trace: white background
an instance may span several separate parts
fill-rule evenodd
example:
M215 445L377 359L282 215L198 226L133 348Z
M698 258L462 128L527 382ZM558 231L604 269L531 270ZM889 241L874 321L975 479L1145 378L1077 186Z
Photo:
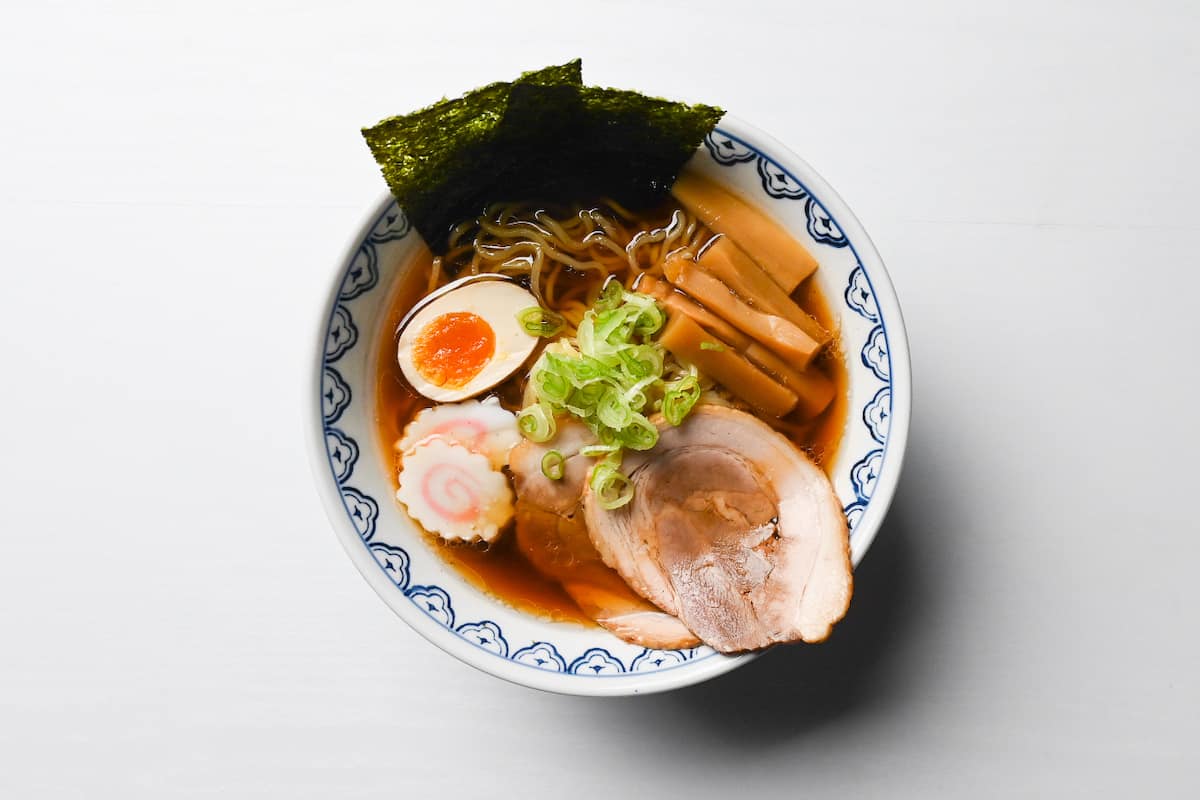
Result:
M1195 507L1200 213L1200 6L1193 2L963 3L490 3L275 3L210 1L202 3L5 3L0 25L0 351L4 359L0 399L0 797L820 797L1199 796L1196 558L1200 553ZM859 572L852 613L824 647L778 650L724 679L662 696L609 700L556 697L506 684L457 663L411 633L360 580L329 529L312 486L302 432L301 402L320 301L345 242L383 187L357 129L381 117L578 54L589 82L722 105L787 142L840 190L877 242L905 309L914 361L915 411L907 463L894 510Z

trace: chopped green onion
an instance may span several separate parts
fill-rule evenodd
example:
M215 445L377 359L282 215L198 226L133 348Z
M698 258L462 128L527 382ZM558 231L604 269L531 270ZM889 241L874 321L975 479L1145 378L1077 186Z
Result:
M633 413L630 423L621 429L618 434L618 440L625 446L633 450L641 451L650 449L658 442L658 430L646 417L639 413Z
M574 390L569 397L566 405L583 409L585 413L576 416L586 417L594 411L609 388L606 383L597 381L582 386Z
M593 468L591 486L605 509L619 508L632 500L633 484L619 470L622 449L643 451L655 447L660 433L647 417L652 400L656 409L661 405L672 424L679 424L698 399L701 390L695 372L665 384L666 351L650 338L664 325L666 317L658 303L648 295L626 291L617 280L609 280L592 308L585 312L573 339L561 339L544 352L532 369L530 384L538 402L521 412L518 418L522 432L528 437L554 435L553 414L566 412L586 424L599 441L579 450L584 456L605 458ZM554 458L542 467L553 471Z
M608 344L615 344L614 339L620 340L628 338L625 332L620 329L628 322L630 315L628 310L623 308L615 308L599 312L595 318L595 332L600 342Z
M565 326L565 321L563 317L555 312L535 306L519 311L516 316L523 329L531 335L547 338L551 338L558 334Z
M642 380L649 376L661 377L664 366L664 358L661 349L648 345L635 345L619 351L618 356L624 369L630 377L637 381Z
M551 480L562 480L565 470L565 463L562 454L556 450L549 450L543 457L541 461L541 469L544 476Z
M624 474L619 471L619 464L607 459L597 464L593 469L590 480L590 487L602 508L609 510L619 508L629 503L633 499L634 491L631 481Z
M665 314L657 304L652 304L643 308L635 319L633 326L633 333L644 336L650 336L662 328L666 320Z
M702 341L700 344L700 349L703 350L722 352L725 350L725 346L718 342Z
M594 315L589 312L584 314L584 317L577 328L576 337L576 343L580 350L585 353L593 353L596 351L595 340Z
M603 311L612 309L622 302L626 293L620 281L615 278L610 278L604 285L600 294L594 305L595 309Z
M662 412L668 423L674 426L679 426L693 408L701 396L701 388L697 375L689 374L667 384L665 390L662 405Z
M580 454L587 457L602 456L618 453L620 449L620 444L600 444L586 445L580 448Z
M644 309L658 305L653 296L637 292L633 292L625 291L622 296L622 300L626 304L640 309Z
M609 370L603 362L588 356L582 356L577 360L567 361L567 368L572 376L575 384L580 387L598 380L607 375Z
M621 429L628 425L632 422L635 413L627 404L619 392L611 388L607 388L601 397L596 407L596 415L601 423L613 429Z
M533 376L533 385L535 393L541 401L557 405L565 404L572 389L572 384L567 375L570 368L565 360L552 354L544 354L541 360L542 368L534 371Z
M517 416L517 422L520 432L528 439L535 442L544 442L553 438L556 432L556 423L552 412L545 404L535 403L523 409Z
M644 378L626 389L625 394L625 400L631 407L638 408L644 408L646 401L644 390L653 384L662 382L661 374L653 374Z
M610 447L614 453L619 453L621 446L617 436L617 431L600 425L597 432L600 439L603 444Z

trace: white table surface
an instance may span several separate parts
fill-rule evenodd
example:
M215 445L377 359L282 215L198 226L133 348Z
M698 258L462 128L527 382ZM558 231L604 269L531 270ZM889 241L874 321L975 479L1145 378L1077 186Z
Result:
M498 4L504 15L456 3L291 3L287 2L8 4L0 24L0 351L4 357L0 470L0 797L826 797L1200 797L1200 664L1197 641L1196 405L1200 230L1200 7L1195 2L957 3L678 2ZM588 81L723 105L787 141L840 190L871 233L892 273L906 315L915 368L915 414L904 477L892 514L860 570L851 614L824 647L779 650L727 677L667 695L611 700L556 697L509 685L460 664L417 637L372 594L335 542L313 489L301 428L301 387L318 303L346 239L382 188L358 127L483 83L581 55Z

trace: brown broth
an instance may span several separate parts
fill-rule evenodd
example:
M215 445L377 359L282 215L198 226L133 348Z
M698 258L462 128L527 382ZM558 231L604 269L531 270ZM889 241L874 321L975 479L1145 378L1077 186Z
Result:
M545 618L596 625L591 619L585 616L558 583L544 577L531 566L519 552L510 531L506 531L494 544L486 548L469 545L449 544L426 532L423 537L427 545L475 586L520 610ZM416 392L404 377L396 358L395 330L405 315L426 292L426 278L431 268L431 253L422 246L419 253L399 271L401 276L389 302L384 329L375 358L376 390L376 429L381 450L387 459L386 468L391 478L393 489L398 489L399 457L394 448L408 422L423 409L432 406L433 402Z
M596 626L557 583L544 577L520 554L511 531L507 531L493 544L485 548L470 545L448 544L431 534L423 535L427 545L476 587L519 610L541 617ZM401 271L402 278L393 293L385 319L387 325L376 355L376 428L381 449L389 458L387 466L394 488L398 488L399 456L392 447L401 436L406 425L419 411L434 404L414 391L406 381L395 357L395 340L391 333L425 291L425 281L430 269L430 254L423 246L419 255ZM813 365L833 380L837 389L833 403L816 420L790 424L786 418L777 426L791 441L810 455L830 477L845 426L848 407L848 375L841 349L840 335L835 333L834 341ZM799 287L792 297L828 330L837 331L837 325L827 301L811 278Z
M789 435L789 439L808 454L823 470L832 479L839 446L845 429L849 404L848 373L845 363L839 326L825 298L812 277L799 286L791 297L827 330L834 333L833 340L813 365L834 382L835 392L831 405L815 419L805 424Z

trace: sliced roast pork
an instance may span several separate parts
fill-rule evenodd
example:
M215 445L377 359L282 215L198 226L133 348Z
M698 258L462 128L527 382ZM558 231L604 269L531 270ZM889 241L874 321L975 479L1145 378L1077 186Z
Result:
M516 533L518 546L529 561L543 574L559 583L585 614L622 639L652 649L675 649L699 645L699 639L674 617L667 614L631 590L621 576L605 565L590 538L584 522L581 501L588 472L595 459L578 454L580 447L595 442L591 432L582 423L560 423L558 433L552 441L542 444L524 441L511 450L509 461L516 490ZM551 480L542 473L542 458L549 450L556 450L564 456L564 474L561 480Z
M722 652L738 652L790 641L822 641L846 612L853 588L847 526L842 509L826 475L787 439L754 416L728 407L701 405L678 428L656 419L661 438L651 451L625 454L622 469L634 484L634 499L621 509L604 510L589 489L584 494L587 528L597 550L633 589L694 632L705 643Z

